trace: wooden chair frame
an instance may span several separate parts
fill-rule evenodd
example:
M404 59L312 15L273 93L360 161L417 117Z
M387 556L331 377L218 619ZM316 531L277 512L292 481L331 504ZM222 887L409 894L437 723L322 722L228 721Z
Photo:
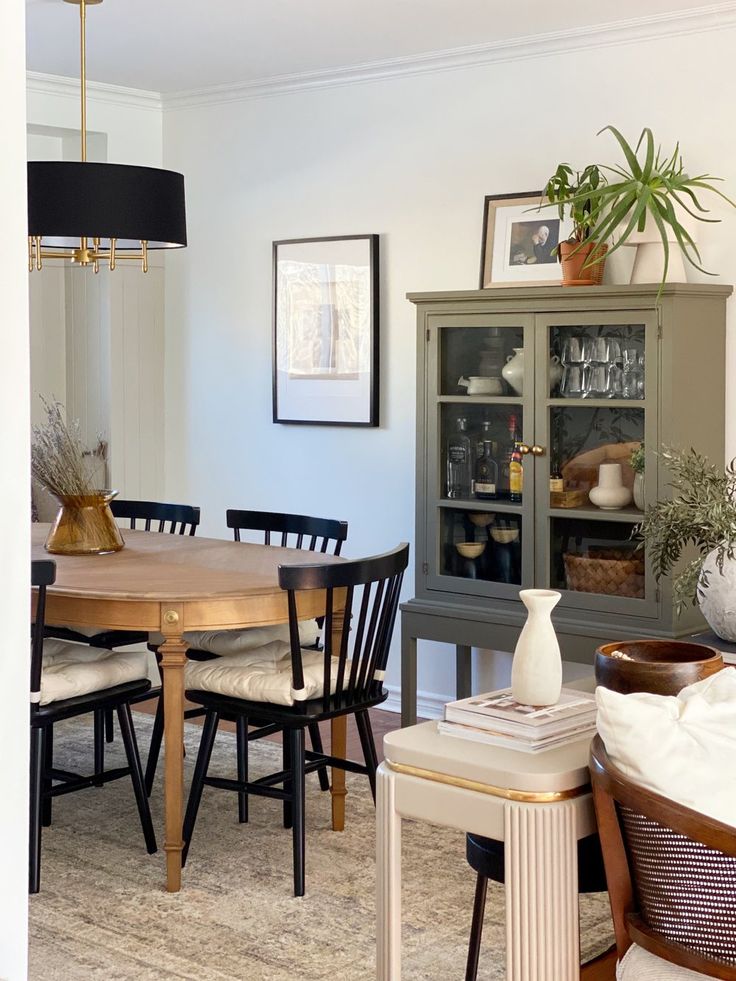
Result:
M590 765L593 795L607 878L619 960L634 943L666 961L723 981L736 981L736 967L712 960L655 932L641 914L619 817L618 805L625 807L693 841L736 859L736 829L661 796L632 782L614 766L607 754L602 741L598 735L591 746Z

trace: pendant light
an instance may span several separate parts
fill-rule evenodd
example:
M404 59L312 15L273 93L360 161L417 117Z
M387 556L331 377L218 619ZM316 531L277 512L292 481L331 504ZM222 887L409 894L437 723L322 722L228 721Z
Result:
M103 0L64 0L80 8L81 113L81 158L80 162L60 161L28 161L28 232L29 270L40 269L46 258L66 258L82 266L91 266L98 273L100 261L106 261L112 271L120 260L137 260L145 273L148 268L148 251L153 249L186 247L184 180L180 173L149 167L87 162L86 105L86 7L98 4Z

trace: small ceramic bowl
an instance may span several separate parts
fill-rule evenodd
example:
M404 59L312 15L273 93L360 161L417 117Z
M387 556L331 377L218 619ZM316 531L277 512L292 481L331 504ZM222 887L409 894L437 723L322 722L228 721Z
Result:
M486 527L495 521L495 515L490 513L476 512L470 512L469 517L470 521L477 527Z
M645 639L604 644L597 649L595 657L595 675L597 684L621 693L646 692L663 695L676 695L683 688L705 678L722 669L724 665L721 653L716 649L705 645L673 640L653 640Z
M456 543L456 548L458 552L463 558L470 559L475 559L481 555L485 548L485 542L465 542L463 543Z
M493 540L500 544L508 544L518 540L519 534L518 529L499 528L497 529L492 529L490 533Z

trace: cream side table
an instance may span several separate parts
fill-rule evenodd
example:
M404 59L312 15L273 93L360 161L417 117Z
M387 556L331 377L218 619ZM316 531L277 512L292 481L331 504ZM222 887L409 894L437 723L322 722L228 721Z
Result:
M506 974L508 981L576 981L580 978L578 905L577 840L596 831L587 763L591 739L589 735L560 748L536 755L492 747L440 734L432 721L393 732L384 737L385 760L378 768L377 783L377 981L401 981L401 823L404 818L422 820L505 841L506 872Z

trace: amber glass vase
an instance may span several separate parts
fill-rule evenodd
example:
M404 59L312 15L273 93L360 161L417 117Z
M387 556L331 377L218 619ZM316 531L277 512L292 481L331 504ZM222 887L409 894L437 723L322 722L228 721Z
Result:
M59 497L60 507L45 543L46 550L53 554L76 555L105 554L118 551L124 547L124 542L109 505L118 492L101 490L89 494Z

